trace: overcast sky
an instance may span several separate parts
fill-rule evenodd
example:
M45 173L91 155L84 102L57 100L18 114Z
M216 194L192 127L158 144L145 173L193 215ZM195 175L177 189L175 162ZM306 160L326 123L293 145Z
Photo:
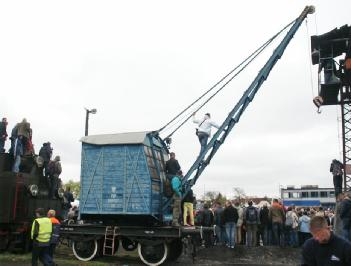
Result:
M124 1L0 1L0 85L2 92L0 108L0 116L8 117L9 125L8 132L25 117L31 124L33 131L33 140L37 153L43 142L50 141L54 149L54 155L61 155L63 170L61 177L64 181L79 180L81 144L79 140L84 134L85 112L84 107L98 109L97 114L90 117L89 134L101 134L153 130L158 129L227 73L268 39L297 17L306 5L315 4L316 13L308 17L307 23L303 23L284 53L244 114L201 177L195 187L195 193L199 195L205 190L219 191L228 196L232 195L233 187L243 188L247 195L274 196L278 194L279 185L302 185L311 184L330 188L333 181L328 167L333 158L341 159L340 128L337 121L341 110L335 106L324 108L322 114L317 114L311 99L317 95L317 68L311 66L309 44L309 36L316 34L321 34L350 22L351 0L321 1L283 0L249 1L133 1ZM209 111L214 121L220 124L255 77L259 69L279 43L275 42L260 59L197 114L199 118ZM195 125L190 121L174 135L172 147L184 171L188 170L199 151L199 144L194 132Z

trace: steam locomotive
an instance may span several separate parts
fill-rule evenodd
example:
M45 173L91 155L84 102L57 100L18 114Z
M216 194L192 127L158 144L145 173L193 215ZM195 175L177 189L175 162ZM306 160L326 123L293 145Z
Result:
M11 172L13 161L11 154L7 153L0 153L0 250L10 250L8 251L19 250L28 251L31 247L30 235L31 229L31 225L35 217L35 209L40 207L46 210L55 209L60 218L62 211L63 193L62 189L57 190L57 199L49 199L49 186L46 178L43 174L43 166L39 156L26 155L21 158L20 173Z

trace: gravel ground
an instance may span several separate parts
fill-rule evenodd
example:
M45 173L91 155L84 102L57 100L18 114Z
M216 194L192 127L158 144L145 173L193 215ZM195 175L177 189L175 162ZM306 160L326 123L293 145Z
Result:
M237 245L234 250L222 247L201 248L198 253L194 263L193 263L191 258L185 255L181 256L176 262L164 264L167 265L178 265L176 266L185 265L256 265L279 265L290 266L299 264L301 250L294 248L262 247L248 248L244 246ZM76 266L127 266L143 265L139 259L136 251L132 252L119 251L119 255L112 257L107 257L99 258L93 261L87 262L81 262L76 259L69 248L61 245L57 249L55 262L59 265ZM31 259L31 254L22 254L0 253L0 266L30 265Z

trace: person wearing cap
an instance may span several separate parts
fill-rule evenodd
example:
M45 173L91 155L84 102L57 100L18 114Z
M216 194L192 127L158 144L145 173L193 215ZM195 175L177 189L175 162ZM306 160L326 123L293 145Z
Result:
M60 225L61 227L59 220L55 217L56 215L56 211L51 209L51 210L48 211L47 215L50 220L51 220L52 226L52 232L50 240L50 244L48 252L50 256L53 263L54 264L53 256L55 251L56 245L58 244L60 235Z
M211 118L210 113L206 113L203 119L196 119L195 117L196 113L193 113L193 122L199 125L198 126L196 133L198 137L201 147L200 152L200 156L206 147L208 139L211 135L211 127L219 128L219 125L218 125L211 120Z
M51 220L47 217L45 217L45 212L43 208L39 208L35 210L36 219L33 222L31 232L31 239L33 240L32 257L32 266L38 266L38 258L45 266L52 265L52 261L49 252L50 241L52 232L52 225Z
M0 123L0 152L5 152L4 145L5 147L5 142L7 138L8 134L7 133L7 129L6 131L8 123L7 122L7 118L2 118L2 121Z

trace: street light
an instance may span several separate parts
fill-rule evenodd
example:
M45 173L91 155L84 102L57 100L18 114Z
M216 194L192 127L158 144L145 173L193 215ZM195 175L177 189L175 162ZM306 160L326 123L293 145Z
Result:
M88 136L88 126L89 116L90 112L91 114L95 114L97 113L97 109L93 108L95 109L90 109L90 110L86 108L85 107L86 112L86 116L85 129L85 136Z

